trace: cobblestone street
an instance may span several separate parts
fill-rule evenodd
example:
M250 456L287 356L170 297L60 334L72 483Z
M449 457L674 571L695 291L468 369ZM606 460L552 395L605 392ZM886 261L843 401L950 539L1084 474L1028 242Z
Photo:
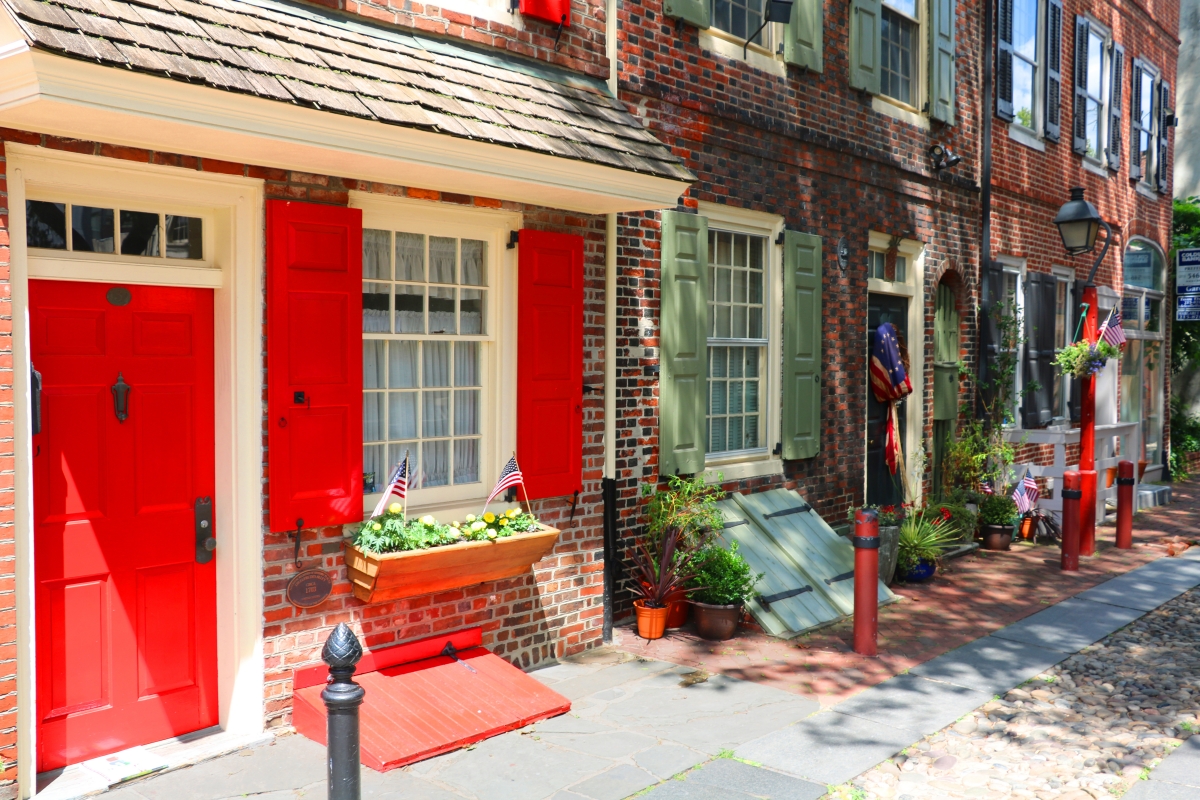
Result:
M1120 797L1200 727L1200 591L1192 590L1013 690L861 776L853 782L870 799L924 800L928 798L1026 798L1076 800ZM1145 797L1167 796L1150 791Z

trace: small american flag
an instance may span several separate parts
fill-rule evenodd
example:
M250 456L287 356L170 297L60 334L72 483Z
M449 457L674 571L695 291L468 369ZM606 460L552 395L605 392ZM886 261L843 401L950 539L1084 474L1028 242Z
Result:
M1029 498L1031 505L1036 504L1040 497L1040 492L1036 480L1032 477L1031 473L1028 469L1026 475L1023 481L1026 491L1026 493Z
M504 467L495 486L486 501L485 506L506 490L517 485L523 485L523 476L513 455L509 460Z
M1123 330L1123 324L1121 315L1119 309L1114 306L1105 322L1102 326L1099 333L1099 338L1118 348L1126 342L1126 337Z
M377 517L383 514L393 499L402 500L406 497L408 481L408 450L403 459L397 466L387 488L372 513L372 517Z
M980 489L983 494L990 495L995 494L990 480L985 480L980 483Z
M1027 469L1027 474L1014 490L1012 497L1017 506L1019 513L1023 515L1029 512L1034 506L1039 495L1036 483ZM1029 488L1032 484L1032 496Z

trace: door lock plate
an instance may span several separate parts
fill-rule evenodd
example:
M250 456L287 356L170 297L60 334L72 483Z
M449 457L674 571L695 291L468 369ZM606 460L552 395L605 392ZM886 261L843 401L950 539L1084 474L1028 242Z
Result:
M205 564L211 561L216 547L215 528L213 523L212 504L211 497L202 497L195 500L194 508L195 528L196 562L201 564Z

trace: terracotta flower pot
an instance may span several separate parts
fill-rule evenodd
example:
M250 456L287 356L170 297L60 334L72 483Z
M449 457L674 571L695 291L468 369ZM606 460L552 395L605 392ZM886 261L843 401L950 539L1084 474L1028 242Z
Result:
M1105 471L1106 488L1111 488L1113 485L1117 476L1117 467L1108 467Z
M1140 459L1137 463L1138 472L1137 473L1139 484L1142 480L1145 472L1149 462L1144 459Z
M739 620L741 616L742 608L741 604L729 605L716 605L692 601L695 612L697 632L702 638L719 641L731 639L736 635Z
M687 623L691 612L691 607L684 592L679 591L672 593L668 599L668 613L666 623L666 628L671 629L679 628Z
M982 541L982 549L993 551L1006 551L1010 549L1013 533L1013 525L983 525L980 529Z
M1025 517L1021 519L1020 528L1020 535L1023 540L1029 540L1033 538L1034 524L1034 519L1031 517Z
M643 639L652 640L661 638L664 634L669 611L669 607L657 608L650 608L645 606L643 600L635 600L634 605L637 619L638 633Z

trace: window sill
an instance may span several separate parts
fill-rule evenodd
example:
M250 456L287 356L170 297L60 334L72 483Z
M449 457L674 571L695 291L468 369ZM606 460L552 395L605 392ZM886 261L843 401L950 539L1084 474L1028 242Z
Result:
M783 473L783 461L773 456L756 460L735 461L723 463L719 461L706 462L705 469L705 481L715 483L717 480L716 475L720 472L724 481L740 480L779 474Z
M1146 184L1143 182L1139 181L1135 186L1137 193L1148 199L1156 202L1160 200L1161 196Z
M1096 163L1087 157L1085 156L1081 162L1083 169L1106 179L1110 177L1110 172L1106 167Z
M700 30L699 35L699 41L700 47L729 59L742 62L768 73L785 78L787 74L787 67L783 61L772 56L752 44L743 59L743 43L730 40L709 30Z
M886 115L919 128L926 131L931 130L929 119L920 113L907 109L888 99L875 94L872 98L872 109L878 113Z
M1008 130L1009 138L1025 146L1040 152L1045 152L1045 143L1032 131L1015 123L1009 123Z

